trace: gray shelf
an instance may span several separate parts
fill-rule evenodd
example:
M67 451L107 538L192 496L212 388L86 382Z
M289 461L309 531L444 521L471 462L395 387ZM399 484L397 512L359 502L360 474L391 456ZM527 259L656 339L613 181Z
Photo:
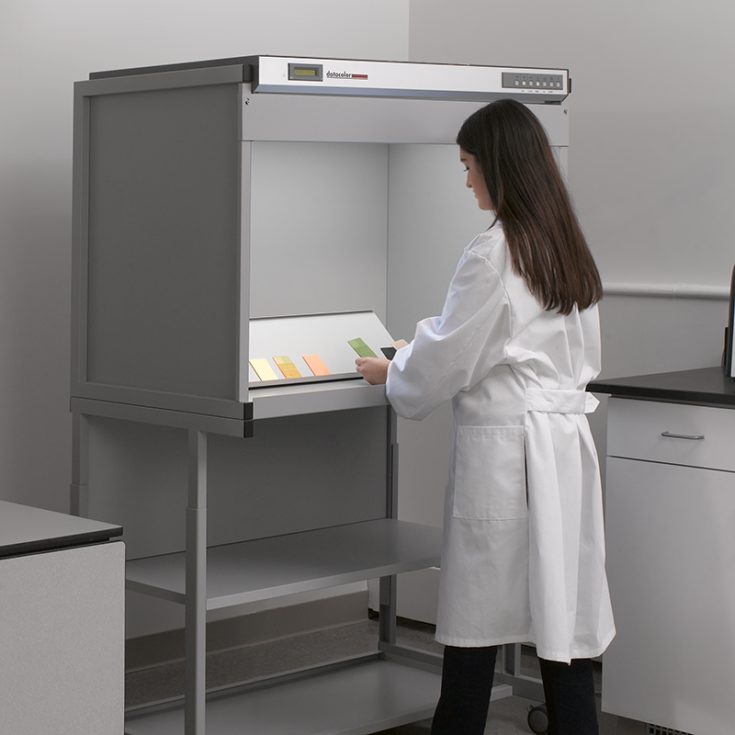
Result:
M321 672L271 686L219 695L207 702L207 735L233 735L241 733L256 733L260 735L365 735L430 718L438 701L441 682L440 667L435 669L420 667L387 658L372 658L333 668L326 668ZM183 707L178 707L130 717L125 726L125 735L182 735L184 724ZM501 683L493 687L492 700L512 695L512 687Z
M207 556L207 609L210 610L415 570L439 565L442 529L388 519L380 519L209 548ZM185 600L185 553L179 553L129 561L126 570L128 588L183 604Z
M238 733L256 733L260 735L358 735L375 732L428 718L432 715L440 690L440 673L383 659L373 659L346 667L341 667L273 686L211 699L207 704L207 735L234 735ZM125 735L180 735L184 730L184 714L182 708L130 718L125 727Z

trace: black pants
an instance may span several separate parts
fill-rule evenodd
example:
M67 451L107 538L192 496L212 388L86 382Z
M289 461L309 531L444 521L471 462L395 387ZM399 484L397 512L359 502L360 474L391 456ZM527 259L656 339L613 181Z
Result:
M445 646L440 700L437 706L431 730L432 735L482 735L485 729L498 647L472 648L462 648ZM592 662L588 659L577 659L572 661L571 665L539 659L549 722L549 735L598 735L598 728L594 692Z

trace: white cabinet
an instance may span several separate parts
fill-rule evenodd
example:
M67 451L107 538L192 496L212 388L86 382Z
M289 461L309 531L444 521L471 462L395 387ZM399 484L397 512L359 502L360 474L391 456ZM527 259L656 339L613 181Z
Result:
M124 724L124 544L119 541L106 541L121 532L120 527L6 502L0 502L0 732L16 735L120 735Z
M735 432L735 413L732 409L611 398L609 406L606 506L608 575L618 634L603 658L603 711L698 735L725 735L733 732L735 719L731 702L735 672L735 456L732 449Z

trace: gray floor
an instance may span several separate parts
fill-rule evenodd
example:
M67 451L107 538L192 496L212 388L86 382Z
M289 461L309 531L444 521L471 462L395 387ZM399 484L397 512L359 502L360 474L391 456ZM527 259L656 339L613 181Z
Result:
M376 621L367 621L333 627L323 630L210 654L207 659L207 686L214 687L249 680L326 661L375 651L378 634ZM177 661L165 665L128 672L126 676L126 706L132 706L177 696L183 691L184 671L183 662ZM486 735L510 735L531 733L527 723L529 708L539 703L515 696L492 702ZM399 625L398 634L399 642L412 647L441 652L441 647L433 641L433 635L428 626L412 625ZM600 735L646 735L646 726L641 723L600 713ZM382 735L428 735L430 722L424 722L384 732ZM535 660L531 652L524 652L522 668L524 674L537 675Z

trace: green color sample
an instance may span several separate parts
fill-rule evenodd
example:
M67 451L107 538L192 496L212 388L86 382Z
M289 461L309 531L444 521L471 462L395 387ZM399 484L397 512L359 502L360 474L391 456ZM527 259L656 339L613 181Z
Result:
M348 343L355 351L360 357L376 357L376 355L371 349L364 341L363 339L358 337L354 339L349 340Z

